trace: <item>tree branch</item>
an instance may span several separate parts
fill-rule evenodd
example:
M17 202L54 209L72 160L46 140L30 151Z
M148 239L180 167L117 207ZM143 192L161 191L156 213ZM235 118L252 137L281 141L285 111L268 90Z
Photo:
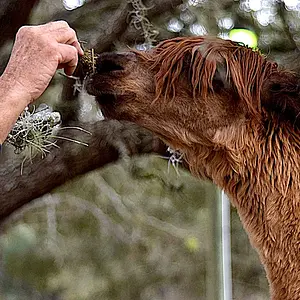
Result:
M0 45L2 45L8 40L13 39L19 28L26 23L28 19L32 9L40 0L29 0L25 1L13 0L1 0L0 23L1 32L0 39Z
M36 4L38 4L39 0L29 0L25 1L13 0L1 0L0 19L0 26L1 30L0 41L0 48L8 41L14 39L15 36L19 28L25 24L28 20L32 10ZM7 51L0 51L1 62L0 65L0 72L1 74L4 70L9 58Z
M44 159L36 157L33 160L32 164L28 163L24 165L23 175L21 175L20 169L21 161L8 161L3 165L0 166L0 184L1 188L0 203L0 222L2 221L21 206L61 185L74 177L113 162L122 157L136 154L153 152L164 153L166 148L163 143L149 132L131 123L112 120L110 121L101 121L94 124L75 124L91 132L92 135L76 131L76 136L69 131L66 133L67 137L71 137L88 143L88 147L64 141L59 144L59 149L53 149Z

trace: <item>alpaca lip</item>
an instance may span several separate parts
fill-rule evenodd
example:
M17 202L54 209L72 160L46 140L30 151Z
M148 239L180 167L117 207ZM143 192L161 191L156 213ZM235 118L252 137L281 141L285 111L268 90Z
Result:
M92 95L93 96L100 97L113 96L113 98L116 98L118 96L118 92L112 89L110 84L107 84L105 80L102 77L100 83L100 85L97 81L94 76L95 75L91 75L85 80L84 87L88 94Z
M94 84L94 81L92 77L91 76L87 78L84 85L87 92L89 94L93 96L97 96L103 94L95 88L93 82Z
M87 79L85 83L85 88L88 94L95 96L95 100L96 100L105 116L105 118L107 114L104 112L106 111L105 106L108 110L112 110L115 105L117 96L113 93L107 92L109 91L98 90L98 89L94 87L93 82L94 82L92 77L87 78Z

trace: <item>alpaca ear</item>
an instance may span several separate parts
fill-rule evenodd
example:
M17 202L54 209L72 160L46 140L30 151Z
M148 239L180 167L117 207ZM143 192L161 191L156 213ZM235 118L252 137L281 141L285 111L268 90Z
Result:
M229 89L230 87L230 80L226 65L225 64L225 63L218 62L216 66L216 70L213 79L213 86L215 91L217 91L217 88L224 89Z
M284 71L272 73L267 82L263 85L261 98L262 100L262 105L266 112L270 113L272 116L276 116L278 120L283 121L288 121L294 126L300 127L300 82L299 77L292 73Z

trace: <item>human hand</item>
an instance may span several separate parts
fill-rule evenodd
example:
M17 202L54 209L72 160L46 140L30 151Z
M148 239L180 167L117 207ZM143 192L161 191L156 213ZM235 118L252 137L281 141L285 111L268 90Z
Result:
M63 68L67 75L72 75L76 67L78 60L78 54L83 56L83 52L77 39L75 31L64 21L59 21L37 26L25 26L19 29L8 65L1 77L2 86L6 91L10 92L20 100L27 101L27 105L37 99L42 94L49 84L57 69Z

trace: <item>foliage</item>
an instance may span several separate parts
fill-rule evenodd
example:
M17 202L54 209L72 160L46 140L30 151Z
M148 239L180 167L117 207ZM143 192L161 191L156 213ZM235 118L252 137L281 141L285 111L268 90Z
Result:
M199 227L198 218L205 220L207 208L201 194L213 198L215 194L208 183L200 183L184 171L180 169L180 176L173 170L167 171L167 163L159 158L149 159L145 157L105 168L99 172L93 172L58 189L53 196L46 196L39 208L29 210L22 218L28 222L13 226L2 239L4 268L7 276L11 278L10 286L21 280L43 294L59 294L65 299L151 299L165 293L188 290L191 298L199 299L205 294L205 256L206 250L205 239L210 229L206 226ZM54 215L55 221L49 222L51 211L49 201L55 205Z
M161 158L147 157L129 159L125 157L122 161L76 179L38 200L27 209L19 212L3 230L1 238L0 286L1 294L0 299L77 299L155 299L159 300L204 299L210 279L208 269L211 252L212 226L211 201L215 201L217 191L211 184L198 181L181 169L180 176L171 168L168 174L168 163ZM295 70L299 71L299 4L294 1L238 1L192 0L184 1L172 0L156 1L90 0L74 11L65 11L61 0L41 0L31 13L30 24L41 23L54 19L65 19L76 29L81 40L87 42L86 48L99 52L113 50L124 50L128 46L146 49L153 43L162 39L176 36L209 34L227 38L232 28L244 28L252 30L258 37L258 46L264 53ZM232 242L234 294L234 299L268 299L268 289L264 272L233 208L232 213ZM93 121L100 119L94 103L83 93L74 92L74 81L57 75L40 101L56 107L62 116L63 123L67 124L70 120ZM3 63L7 59L11 43L6 43L0 50ZM5 151L0 159L4 161L13 154Z

